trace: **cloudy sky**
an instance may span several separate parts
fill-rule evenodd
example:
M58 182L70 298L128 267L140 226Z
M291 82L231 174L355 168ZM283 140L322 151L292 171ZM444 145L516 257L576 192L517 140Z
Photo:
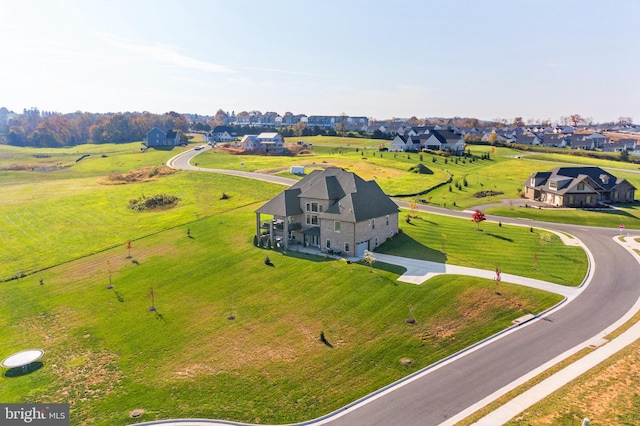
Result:
M485 119L522 117L526 120L556 119L576 113L602 122L629 116L640 122L640 0L593 1L589 0L387 0L201 0L164 1L160 0L60 1L0 0L0 105L18 112L30 107L61 112L171 111L212 115L220 108L229 111L251 110L336 115L361 115L375 118L457 116Z

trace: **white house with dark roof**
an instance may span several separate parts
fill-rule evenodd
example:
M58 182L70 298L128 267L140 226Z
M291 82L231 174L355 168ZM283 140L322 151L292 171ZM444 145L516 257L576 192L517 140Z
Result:
M424 148L434 150L450 151L455 152L460 152L464 151L465 145L464 139L461 135L448 130L438 130L434 129L429 134L423 145Z
M211 131L209 135L211 139L216 142L232 142L237 140L237 133L229 126L215 126Z
M525 184L525 198L541 201L554 206L573 207L594 207L599 204L606 203L633 202L636 188L625 179L619 178L598 167L558 167L546 172L539 172L533 173Z
M542 139L536 135L534 134L521 134L516 136L515 143L521 145L528 145L530 146L539 145L542 143Z
M298 182L285 190L256 210L256 237L261 238L268 238L286 247L292 244L314 247L323 252L351 257L362 257L365 250L373 250L398 232L398 206L381 189L375 181L366 181L353 173L340 168L331 167L324 170L315 170ZM263 221L264 215L268 216L268 221Z

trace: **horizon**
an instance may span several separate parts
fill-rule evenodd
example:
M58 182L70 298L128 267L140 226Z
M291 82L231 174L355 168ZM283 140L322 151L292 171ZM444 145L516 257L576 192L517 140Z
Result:
M640 33L634 20L640 10L640 2L625 0L605 5L595 1L526 1L514 3L503 0L481 2L455 1L444 4L406 0L395 3L392 9L385 1L329 1L318 4L285 0L267 4L257 1L230 2L194 0L181 4L143 0L131 3L98 1L89 3L72 0L54 3L38 0L4 4L0 24L0 54L10 66L0 68L0 104L15 112L35 107L42 111L107 113L112 112L179 112L183 114L214 115L218 109L237 112L257 110L299 114L364 116L382 121L399 117L463 117L489 121L522 117L525 122L557 121L574 113L599 123L614 122L621 117L640 118L639 94L635 71L640 63L635 43Z

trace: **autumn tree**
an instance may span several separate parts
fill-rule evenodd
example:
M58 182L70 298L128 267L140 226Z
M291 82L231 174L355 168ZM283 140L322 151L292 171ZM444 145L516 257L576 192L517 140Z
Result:
M226 125L228 121L228 114L220 108L216 113L214 117L215 123L215 125Z
M570 120L573 126L575 127L584 122L584 119L578 114L573 114L570 116Z
M471 220L477 224L477 229L480 230L479 226L481 222L485 221L486 219L485 214L479 210L475 210L473 213L472 218Z
M515 117L513 121L513 126L520 127L524 127L525 125L524 121L522 117Z

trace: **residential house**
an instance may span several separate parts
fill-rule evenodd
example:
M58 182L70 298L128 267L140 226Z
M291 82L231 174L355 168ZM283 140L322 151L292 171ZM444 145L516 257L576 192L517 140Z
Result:
M390 144L389 149L390 152L404 152L410 150L409 146L412 145L411 136L405 136L397 134Z
M345 125L347 131L367 131L369 124L369 118L362 116L353 117L349 116L346 121L346 127Z
M263 152L269 154L282 154L284 151L284 138L278 133L272 133L264 132L257 135L245 135L241 141L242 148L246 151Z
M614 152L631 151L635 151L637 144L637 139L619 139L621 140L604 144L602 148L604 152Z
M308 118L307 125L310 127L315 127L327 129L331 129L335 127L336 123L340 121L340 117L332 116L309 116Z
M543 135L543 140L541 145L545 147L551 147L564 148L569 145L571 140L570 137L562 134L548 133Z
M229 126L217 126L211 130L209 139L215 142L232 142L237 140L237 133Z
M428 136L423 146L427 149L436 150L449 151L457 153L464 152L465 144L463 137L459 134L454 133L449 130L435 130L434 128Z
M588 139L574 136L570 141L570 145L571 149L591 150L595 149L595 143L593 139Z
M324 170L315 170L301 180L279 194L256 211L256 238L269 238L274 244L287 247L292 244L301 244L305 246L314 247L325 253L343 255L349 257L362 257L365 250L373 250L398 232L398 207L381 189L375 181L366 181L353 173L340 168L331 167ZM263 222L263 215L271 216L268 221Z
M516 136L515 140L515 144L522 145L526 145L530 146L539 145L542 143L542 140L538 135L534 134L520 134Z
M180 144L180 136L177 132L173 131L165 131L155 127L146 133L145 144L147 147L168 146L176 146Z
M594 207L600 204L622 202L633 202L636 188L625 179L617 178L610 173L598 167L559 167L549 171L533 173L530 178L525 184L525 198L542 201L551 205L567 207Z
M482 137L481 140L485 142L490 142L495 143L493 142L506 143L514 143L515 139L511 136L505 135L503 131L499 129L494 129L490 132L485 132Z
M426 125L422 126L414 126L410 128L409 128L403 133L410 136L429 135L432 130L434 130L435 126L433 125Z
M553 129L554 134L555 133L564 134L573 134L575 130L572 126L558 126Z
M610 138L606 137L600 133L596 132L584 137L583 136L584 140L593 140L595 149L596 148L603 148L604 145L610 142Z

